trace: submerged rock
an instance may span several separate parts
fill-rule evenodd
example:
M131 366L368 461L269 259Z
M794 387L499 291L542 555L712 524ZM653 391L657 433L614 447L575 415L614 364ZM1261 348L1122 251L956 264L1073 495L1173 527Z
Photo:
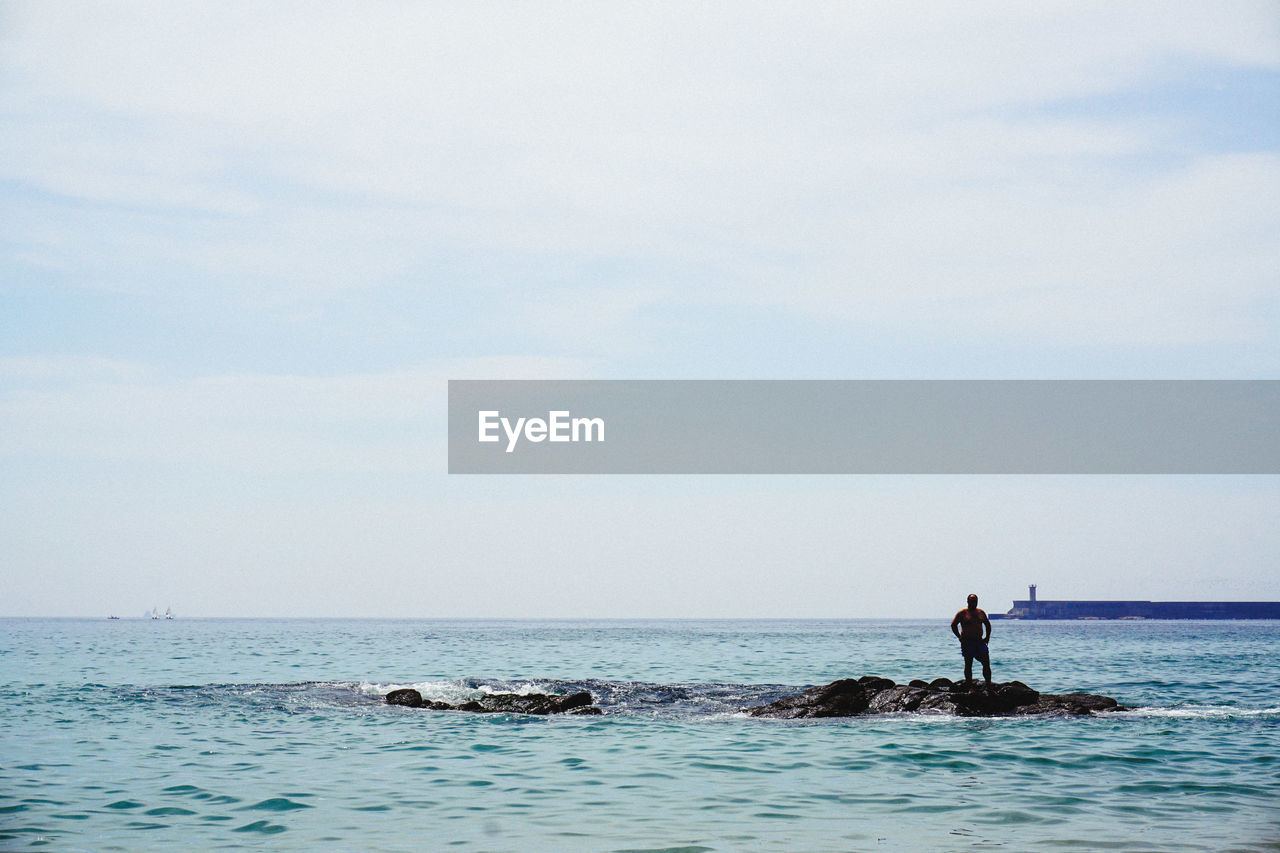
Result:
M589 692L583 691L566 696L550 696L538 693L528 694L488 694L478 699L455 705L444 702L424 700L419 691L411 688L393 690L385 696L387 704L434 710L455 710L479 713L517 713L538 715L559 714L591 715L601 713L600 709L592 704L592 698Z
M917 679L906 685L898 685L889 679L865 676L858 679L842 679L769 704L745 709L750 716L787 719L835 717L902 712L949 714L961 716L1087 715L1102 711L1127 709L1110 697L1079 693L1058 694L1041 694L1019 681L987 684L983 682L955 682L942 678L927 683Z

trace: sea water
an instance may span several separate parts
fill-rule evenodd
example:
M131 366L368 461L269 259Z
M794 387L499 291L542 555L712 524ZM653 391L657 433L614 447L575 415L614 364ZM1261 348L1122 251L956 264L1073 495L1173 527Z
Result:
M1111 695L1135 710L1101 716L980 719L906 714L809 721L756 720L739 711L837 678L873 674L897 680L961 676L962 662L946 621L587 621L0 619L0 848L71 850L233 849L633 851L1279 850L1280 842L1280 622L996 622L991 646L996 680L1019 679L1044 692L1086 691ZM591 692L604 713L599 716L478 715L387 706L382 695L400 686L414 686L428 698L457 702L487 692Z

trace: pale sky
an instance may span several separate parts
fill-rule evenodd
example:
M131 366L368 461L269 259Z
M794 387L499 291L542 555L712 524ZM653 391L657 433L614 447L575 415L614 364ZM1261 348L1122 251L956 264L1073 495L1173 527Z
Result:
M1276 477L452 477L446 474L446 381L451 378L669 379L1280 378L1280 4L1260 3L174 3L0 2L0 615L135 616L156 605L184 616L949 617L971 590L1000 612L1036 581L1042 598L1280 599L1280 483Z

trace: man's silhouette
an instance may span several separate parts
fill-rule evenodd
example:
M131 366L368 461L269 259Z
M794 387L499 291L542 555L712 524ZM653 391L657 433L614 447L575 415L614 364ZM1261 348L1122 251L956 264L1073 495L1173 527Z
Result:
M988 642L991 632L991 624L985 612L977 607L978 599L977 594L970 594L967 598L967 607L957 612L950 625L952 631L960 641L962 654L964 658L965 676L966 681L972 681L972 673L973 661L975 657L982 662L984 681L990 685L992 672L989 659Z

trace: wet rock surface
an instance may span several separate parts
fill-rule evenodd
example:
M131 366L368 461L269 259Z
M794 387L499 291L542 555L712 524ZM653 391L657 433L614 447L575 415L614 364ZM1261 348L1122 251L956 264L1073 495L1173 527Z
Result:
M539 693L527 694L517 694L503 693L486 695L474 700L454 705L444 702L424 700L419 691L412 688L404 688L389 692L385 697L388 704L432 710L452 710L479 713L515 713L539 715L560 714L593 715L602 713L600 709L593 705L591 693L583 691L565 696L551 696Z
M955 682L942 678L927 682L917 679L905 685L899 685L888 679L871 676L855 679L842 679L769 704L745 709L745 713L758 717L793 719L854 716L858 715L911 712L980 717L1035 715L1087 715L1104 711L1127 709L1110 697L1081 693L1051 694L1041 693L1018 681L987 684L981 681Z

